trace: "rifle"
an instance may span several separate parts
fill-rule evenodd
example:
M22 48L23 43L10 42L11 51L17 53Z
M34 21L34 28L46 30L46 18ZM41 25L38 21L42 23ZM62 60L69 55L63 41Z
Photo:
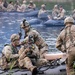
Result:
M18 33L20 37L21 40L22 34L22 30L20 25L20 31Z
M29 50L30 50L27 54L28 57L32 58L36 58L36 55L33 54L33 50L35 49L34 39L33 36L30 35L29 38L29 44L28 42L29 46Z
M32 58L36 56L34 55L32 55L34 49L35 49L33 36L29 36L28 39L28 43L24 45L22 49L21 50L22 54L21 52L20 59L22 59L27 56L28 57Z

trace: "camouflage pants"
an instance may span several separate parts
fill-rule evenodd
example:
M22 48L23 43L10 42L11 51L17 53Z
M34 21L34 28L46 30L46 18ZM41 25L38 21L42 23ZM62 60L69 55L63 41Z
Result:
M6 57L4 56L0 58L0 65L1 69L5 70L6 69L11 69L18 66L17 60L12 61L8 62L7 61Z
M24 59L20 60L19 61L19 66L22 68L26 68L31 71L33 71L33 69L37 66L33 66L32 62L29 57L25 57Z
M70 50L69 54L68 52L68 57L66 63L67 67L66 65L67 75L75 75L75 71L73 67L73 66L75 59L75 47L72 47Z
M7 62L5 56L2 56L0 59L0 66L2 70L3 68L3 70L7 68Z
M26 68L31 71L34 71L32 70L38 66L40 66L46 63L48 61L45 59L38 59L35 64L36 65L33 65L31 59L29 57L25 57L25 58L19 61L19 63L20 67L25 68Z

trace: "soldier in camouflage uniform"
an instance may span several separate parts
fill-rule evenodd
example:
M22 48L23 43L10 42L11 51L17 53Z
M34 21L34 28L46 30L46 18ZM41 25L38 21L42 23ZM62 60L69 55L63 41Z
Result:
M48 46L44 40L37 31L31 28L28 22L24 20L22 24L21 25L21 29L22 27L25 31L25 37L24 41L21 42L21 44L25 44L23 45L28 44L29 40L30 35L31 36L33 40L34 48L32 51L32 54L29 54L32 55L33 54L34 55L38 58L34 61L37 61L35 62L36 64L34 65L38 66L42 65L48 62L47 61L45 58L45 55L48 51ZM29 58L32 60L30 56ZM24 54L25 56L26 54L27 53ZM21 53L19 54L21 54L24 55ZM23 52L22 50L21 52ZM31 45L31 44L30 43L30 45ZM29 50L30 52L30 49ZM26 50L25 49L25 51L26 51Z
M21 23L21 28L23 28L25 32L25 38L31 36L33 37L34 42L38 48L40 52L40 58L44 58L44 56L48 51L48 46L45 41L41 36L36 30L31 28L28 22L24 20L22 24ZM21 43L25 43L25 41L29 40L27 39L23 39L25 40Z
M38 67L46 63L48 61L45 59L39 59L39 49L38 48L35 44L31 47L33 48L29 48L30 45L29 44L25 44L24 47L23 45L19 51L19 57L20 55L19 59L19 63L20 67L29 69L32 73L32 75L37 75L38 71L37 68L38 65Z
M56 49L57 47L60 51L65 52L66 52L67 56L66 65L67 75L75 75L73 65L74 60L75 62L75 30L74 19L71 17L67 17L64 21L65 26L66 25L64 29L62 30L57 39L56 44Z
M14 64L13 68L15 66L19 66L15 63L17 63L17 60L19 57L17 46L19 45L19 39L20 41L19 36L20 35L14 34L12 34L10 38L11 40L11 44L5 46L2 51L2 59L3 57L2 62L0 59L0 62L3 64L0 64L2 68L2 69L6 69L10 68L11 65L12 67L12 63L14 63L13 66Z
M25 50L25 52L28 51L28 49L24 49L24 47L21 47L21 49L19 50L17 48L18 45L21 44L19 42L20 41L20 38L19 35L16 34L12 34L10 39L11 39L11 44L7 45L3 48L2 52L3 56L2 56L2 59L0 60L0 66L2 67L2 69L12 69L13 67L21 67L21 68L26 68L32 72L32 75L36 75L37 72L37 69L36 66L33 66L32 63L29 57L25 56L25 53L23 51ZM22 53L23 52L23 53ZM24 57L24 58L23 58Z
M30 1L27 7L31 10L35 10L36 6L36 4L31 0Z
M47 5L43 4L42 3L41 8L39 11L38 16L39 18L42 13L46 13L47 12L46 7L46 6Z

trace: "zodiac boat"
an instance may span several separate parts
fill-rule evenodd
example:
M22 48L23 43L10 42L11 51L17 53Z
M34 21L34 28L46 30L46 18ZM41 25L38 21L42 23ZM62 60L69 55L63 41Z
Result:
M43 24L47 27L53 27L54 26L55 27L64 26L64 20L56 20L52 19L54 20L48 20Z

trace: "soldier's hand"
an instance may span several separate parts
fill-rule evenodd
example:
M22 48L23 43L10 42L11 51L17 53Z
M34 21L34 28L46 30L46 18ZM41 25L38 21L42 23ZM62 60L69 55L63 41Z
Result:
M21 40L22 35L21 31L20 33L19 31L18 33L20 37Z

